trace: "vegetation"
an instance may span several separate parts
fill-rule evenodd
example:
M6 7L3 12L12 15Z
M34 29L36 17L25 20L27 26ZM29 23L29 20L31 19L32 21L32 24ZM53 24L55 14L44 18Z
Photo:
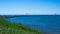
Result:
M0 34L46 34L42 32L38 32L37 30L32 29L27 26L23 24L21 24L11 23L7 21L3 18L0 18Z

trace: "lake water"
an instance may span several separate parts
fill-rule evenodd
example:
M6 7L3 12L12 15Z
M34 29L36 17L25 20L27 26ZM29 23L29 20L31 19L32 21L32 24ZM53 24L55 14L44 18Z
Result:
M22 16L13 18L8 18L7 20L11 22L13 22L25 24L32 28L36 28L41 31L50 32L52 34L60 34L60 15L24 15L26 16Z

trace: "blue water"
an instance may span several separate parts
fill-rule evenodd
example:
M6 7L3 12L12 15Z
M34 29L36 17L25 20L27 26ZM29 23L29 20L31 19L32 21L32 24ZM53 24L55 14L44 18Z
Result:
M38 30L48 32L52 34L60 34L60 15L32 15L28 16L30 15L24 15L26 16L22 16L13 18L8 18L7 20L11 22L13 22L25 24L32 28L37 28Z

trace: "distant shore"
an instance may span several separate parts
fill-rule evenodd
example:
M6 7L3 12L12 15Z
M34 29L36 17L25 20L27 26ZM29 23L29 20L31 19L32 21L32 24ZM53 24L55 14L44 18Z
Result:
M33 16L35 15L1 15L0 14L0 19L1 17L4 18L11 18L18 17L29 16ZM39 16L58 16L60 15L40 15ZM34 16L37 16L38 16L39 15L37 15Z

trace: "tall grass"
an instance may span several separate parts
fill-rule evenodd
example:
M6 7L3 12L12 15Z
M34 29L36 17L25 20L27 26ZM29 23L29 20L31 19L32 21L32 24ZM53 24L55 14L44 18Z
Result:
M21 24L11 23L7 21L3 18L0 18L0 34L46 34L42 32L38 32L37 30L32 29L27 26L23 24Z

